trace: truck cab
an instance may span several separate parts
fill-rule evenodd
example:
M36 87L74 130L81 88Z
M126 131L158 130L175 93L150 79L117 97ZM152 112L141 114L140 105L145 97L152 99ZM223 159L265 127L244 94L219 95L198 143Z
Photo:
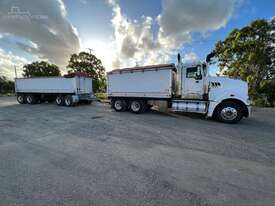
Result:
M176 66L177 70L177 80L176 99L172 101L172 110L180 112L192 112L205 114L208 117L214 117L222 121L231 123L240 121L244 117L249 117L249 105L248 88L247 83L241 80L229 78L230 77L218 77L210 76L208 70L208 63L195 62L192 64L184 64L180 60Z

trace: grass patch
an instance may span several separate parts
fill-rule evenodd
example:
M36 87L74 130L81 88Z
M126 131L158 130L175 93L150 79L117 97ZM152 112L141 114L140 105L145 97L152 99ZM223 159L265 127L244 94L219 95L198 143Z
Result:
M104 100L108 100L107 94L105 93L95 93L96 98L101 101Z
M15 96L15 93L0 93L0 96Z

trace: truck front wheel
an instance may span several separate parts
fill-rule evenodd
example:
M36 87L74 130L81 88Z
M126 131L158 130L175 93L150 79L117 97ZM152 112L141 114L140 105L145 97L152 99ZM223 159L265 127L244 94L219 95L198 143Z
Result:
M143 101L139 100L135 100L131 102L130 107L131 112L136 113L140 113L145 111L145 103Z
M218 120L227 123L235 123L239 122L242 118L243 117L243 113L240 105L236 103L232 102L225 102L220 105L217 110L216 116Z
M116 99L112 100L112 107L118 112L122 112L126 110L127 108L127 102L125 100L121 99Z

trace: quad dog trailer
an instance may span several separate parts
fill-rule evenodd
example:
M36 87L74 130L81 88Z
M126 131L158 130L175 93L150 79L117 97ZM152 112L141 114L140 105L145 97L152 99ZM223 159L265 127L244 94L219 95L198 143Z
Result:
M90 104L95 98L93 94L92 83L92 78L91 78L85 74L79 73L72 74L66 75L63 77L45 77L23 78L15 78L15 89L17 97L17 101L21 104L35 104L44 101L55 101L57 105L72 106L80 102L84 102Z

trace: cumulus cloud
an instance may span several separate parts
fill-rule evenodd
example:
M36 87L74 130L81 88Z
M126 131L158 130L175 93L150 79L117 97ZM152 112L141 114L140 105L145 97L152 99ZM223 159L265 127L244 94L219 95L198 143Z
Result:
M191 39L191 32L206 32L210 30L216 30L226 25L226 24L232 15L235 3L235 0L203 0L205 1L197 0L162 0L162 13L158 16L158 20L160 28L159 37L163 45L170 45L175 47Z
M137 20L133 20L123 13L119 4L116 0L109 0L108 2L112 10L112 17L111 21L113 29L113 34L110 41L102 42L91 42L91 48L95 49L95 54L108 66L107 69L129 66L149 64L164 63L168 62L171 56L176 54L177 49L181 47L184 43L192 41L192 32L197 32L204 33L221 28L226 24L231 17L235 4L235 0L162 0L162 12L157 16L143 16ZM33 54L34 58L38 58L48 60L63 67L67 64L70 54L74 53L79 51L80 41L76 30L67 18L66 6L62 0L0 0L0 39L7 35L22 39L14 42L18 48L28 53ZM185 59L192 60L197 58L194 53L185 56ZM17 58L10 57L11 61ZM84 3L87 0L79 0ZM15 10L15 15L11 9Z
M34 1L30 0L1 0L0 5L0 33L4 33L16 37L24 38L30 42L30 45L23 42L15 42L18 48L32 54L36 55L42 59L47 59L53 63L63 67L67 64L70 54L79 51L79 39L76 30L66 17L66 8L62 0L38 0Z
M112 23L114 31L114 43L116 52L115 57L113 60L113 68L117 68L123 66L132 66L137 64L143 64L159 62L163 61L164 58L167 57L164 50L159 50L160 46L156 38L155 39L152 27L153 25L153 18L149 16L142 16L139 21L129 19L124 13L123 15L119 5L116 1L110 0L109 3L112 7L113 14Z
M23 65L29 63L26 59L12 54L11 52L8 53L6 52L2 49L0 49L0 76L5 76L9 79L13 79L15 76L14 70L14 66L16 66L17 70L18 76L20 76L22 72L22 69Z
M192 41L192 32L198 32L205 33L212 30L216 30L226 25L226 24L231 17L234 9L235 0L207 0L203 1L199 0L162 0L162 12L155 18L148 16L142 16L139 21L129 19L126 15L122 13L121 9L117 1L113 0L109 0L109 3L112 7L113 14L112 23L114 31L114 40L116 47L116 57L113 62L113 67L124 66L132 66L137 62L140 64L150 64L167 62L172 54L185 43ZM196 59L198 57L193 53L191 53L185 57L188 61ZM158 25L158 28L155 32L152 28L154 23Z
M196 53L192 52L188 53L183 56L183 62L188 63L192 63L197 61L198 59L198 57Z

